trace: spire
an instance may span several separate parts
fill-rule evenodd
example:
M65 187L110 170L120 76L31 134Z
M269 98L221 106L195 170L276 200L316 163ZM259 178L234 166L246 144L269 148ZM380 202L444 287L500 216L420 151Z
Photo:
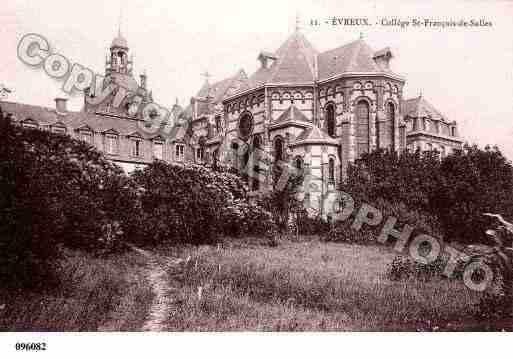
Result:
M300 12L296 11L295 22L295 32L299 32L300 28L301 30L300 24L300 20L299 13Z
M122 10L121 1L120 4L119 14L118 23L118 37L121 37L121 30L122 14Z

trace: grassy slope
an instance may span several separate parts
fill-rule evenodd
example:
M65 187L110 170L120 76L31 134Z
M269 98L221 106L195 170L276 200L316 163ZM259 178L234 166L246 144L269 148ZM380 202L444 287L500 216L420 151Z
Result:
M15 293L0 290L0 308L4 305L3 310L0 310L0 331L80 331L111 330L139 330L145 320L153 294L144 277L144 261L141 256L135 253L121 254L102 259L91 258L81 253L74 252L67 255L60 275L63 285L51 293L29 293L22 291Z
M175 299L175 307L167 324L169 330L434 330L438 329L469 330L479 326L469 319L472 308L479 298L479 294L468 290L457 280L435 280L430 282L412 281L392 282L385 277L386 268L396 254L388 248L383 247L312 242L289 243L276 248L243 245L238 248L219 248L209 247L191 248L172 255L192 256L184 274L174 277L172 285L180 288L180 297ZM198 292L199 286L203 287L200 299Z

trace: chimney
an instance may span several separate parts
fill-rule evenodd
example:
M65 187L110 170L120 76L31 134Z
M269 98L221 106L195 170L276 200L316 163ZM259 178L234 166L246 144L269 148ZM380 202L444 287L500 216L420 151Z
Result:
M67 109L66 102L67 104L67 99L63 98L55 98L55 108L57 113L61 114L65 114L67 113Z

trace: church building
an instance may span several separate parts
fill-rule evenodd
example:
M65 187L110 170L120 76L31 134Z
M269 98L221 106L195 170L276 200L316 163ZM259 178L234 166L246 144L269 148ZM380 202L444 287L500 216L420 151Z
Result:
M262 51L258 54L259 68L248 77L241 69L233 77L211 84L207 80L186 110L192 124L197 154L203 158L223 161L223 153L219 153L220 144L224 142L224 147L237 151L242 142L251 152L260 149L270 154L274 161L284 161L300 169L308 169L314 180L313 186L318 189L310 203L324 203L326 197L344 177L349 163L359 158L362 154L379 148L400 151L407 149L438 150L444 155L461 146L462 141L458 136L456 122L450 122L424 98L404 99L403 92L405 78L392 71L390 64L393 54L388 46L376 52L361 37L355 41L324 52L317 51L302 33L298 29L274 52ZM249 156L225 156L237 168L245 168ZM255 190L262 184L256 183Z

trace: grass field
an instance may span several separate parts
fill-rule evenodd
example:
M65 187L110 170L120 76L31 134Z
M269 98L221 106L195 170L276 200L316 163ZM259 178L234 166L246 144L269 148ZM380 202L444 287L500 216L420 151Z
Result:
M148 250L158 267L166 271L162 279L169 290L164 311L160 310L162 305L147 275L148 259L135 251L100 259L75 252L67 254L61 276L63 285L59 290L48 293L7 292L0 290L0 331L104 331L113 330L128 331L141 330L156 309L164 314L161 329L172 331L218 331L227 330L248 331L255 330L278 331L357 331L368 330L385 331L478 330L483 326L472 319L473 308L481 295L468 289L459 280L437 279L428 282L416 280L392 281L387 278L386 272L396 253L385 246L325 243L314 240L299 242L282 242L277 248L235 240L221 246L184 247ZM180 264L171 264L169 257L190 258Z
M38 293L23 291L16 292L0 290L0 331L55 331L138 330L146 319L148 308L152 301L153 293L145 278L143 269L144 261L137 253L118 254L107 258L92 258L83 253L71 252L64 257L63 270L59 275L63 285L59 288L45 293Z
M438 279L428 282L414 280L392 281L386 278L387 266L397 254L387 247L326 243L315 241L285 243L275 248L249 245L214 247L205 246L173 251L166 253L184 258L191 257L183 273L172 275L171 286L178 289L167 325L168 330L283 330L287 331L304 330L376 330L380 331L451 330L479 330L480 324L472 320L473 305L479 300L480 294L469 290L457 280Z

